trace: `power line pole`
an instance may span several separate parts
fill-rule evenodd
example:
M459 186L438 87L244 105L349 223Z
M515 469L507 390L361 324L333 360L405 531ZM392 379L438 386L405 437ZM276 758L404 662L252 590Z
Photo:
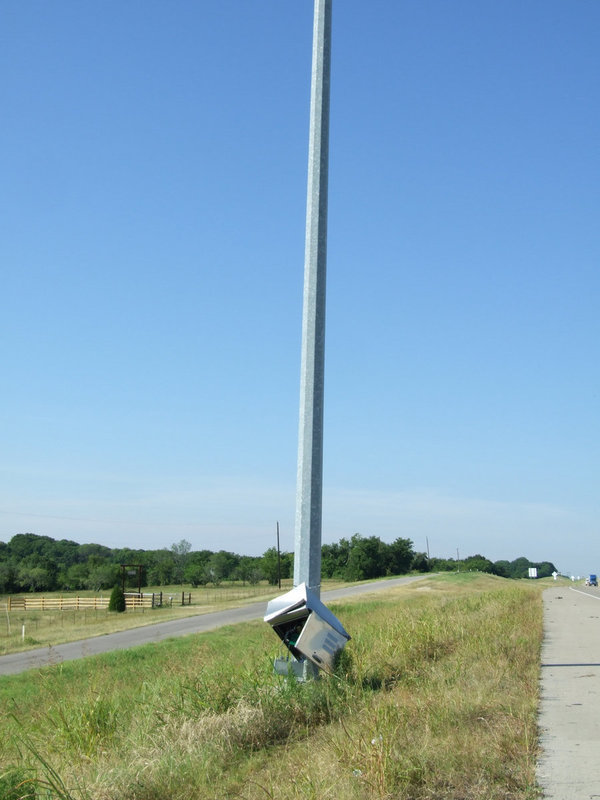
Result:
M314 592L320 594L321 566L324 364L327 233L329 118L332 0L315 0L314 15L306 228L304 280L300 403L295 532L294 586L304 583Z
M277 558L278 580L278 588L281 589L281 568L280 545L279 524L278 520L276 524L277 542Z

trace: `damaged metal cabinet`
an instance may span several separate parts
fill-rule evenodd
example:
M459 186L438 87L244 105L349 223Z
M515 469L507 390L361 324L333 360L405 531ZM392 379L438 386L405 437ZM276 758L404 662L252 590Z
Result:
M297 662L309 661L317 667L329 671L333 671L336 656L351 638L337 618L320 600L315 593L309 590L304 582L287 593L269 601L264 619L274 630ZM306 677L306 669L295 666L292 661L292 672L298 677ZM283 664L275 665L278 672L288 672L288 662L284 660Z

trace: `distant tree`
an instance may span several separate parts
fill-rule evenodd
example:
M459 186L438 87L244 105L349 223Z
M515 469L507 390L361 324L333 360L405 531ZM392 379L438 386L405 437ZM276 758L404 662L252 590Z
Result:
M278 584L279 571L277 550L275 547L271 547L262 555L260 566L262 573L269 584L274 586Z
M94 591L106 590L115 585L115 581L118 580L118 567L113 564L101 564L91 568L86 579L84 581L84 587Z
M184 570L184 582L190 584L194 588L207 583L207 574L206 567L196 563L188 563Z
M350 553L344 576L346 580L356 581L383 576L386 572L386 547L377 536L364 537L357 533L352 536L350 543Z
M493 574L502 577L507 578L511 578L510 569L510 562L506 560L500 560L493 563Z
M190 542L182 538L178 543L174 543L171 547L171 551L173 555L173 574L172 579L174 583L183 583L185 569L192 546Z
M44 544L42 552L45 557L55 562L59 571L65 572L72 565L80 561L79 556L79 551L80 545L73 541L62 539L57 541L51 541Z
M253 586L257 585L264 577L262 570L258 567L253 567L249 572L247 578L249 584Z
M220 585L222 582L222 577L220 571L213 566L209 562L204 569L204 572L202 582L203 584L207 584L211 583L215 587Z
M281 571L281 575L282 579L287 579L293 577L294 565L294 554L291 552L282 551L280 554Z
M51 579L48 571L42 567L22 565L17 570L16 582L23 590L32 592L41 591L47 591L51 590Z
M193 551L189 554L187 563L199 564L205 567L213 554L213 551L205 549L197 551Z
M11 556L19 562L32 555L43 556L44 546L49 543L52 544L54 540L46 536L42 536L32 533L25 533L23 534L17 534L9 541L8 546Z
M260 561L254 557L246 556L241 556L237 566L233 571L230 577L234 580L244 582L242 583L250 582L250 574L257 569L256 565Z
M68 567L66 572L61 573L60 580L61 588L68 590L77 590L86 588L89 575L89 570L86 564L80 563L75 563Z
M15 591L16 587L16 570L14 565L11 560L8 560L0 562L0 593L9 593Z
M184 581L194 586L209 582L217 584L226 579L255 583L266 577L272 584L276 583L276 552L274 547L261 556L242 556L222 550L217 553L208 550L192 551L190 543L184 538L167 549L147 551L125 547L113 550L100 544L89 543L80 545L73 541L64 539L57 540L32 533L18 533L8 542L0 542L0 592L74 590L88 588L98 591L112 587L119 576L119 564L143 564L142 584L166 585ZM323 577L353 580L405 573L410 569L444 571L476 569L515 579L527 578L530 567L536 567L540 578L550 575L557 570L551 561L533 562L522 556L511 562L502 559L493 563L483 555L477 554L462 561L452 559L426 558L425 553L415 553L411 539L399 538L390 544L384 543L377 536L364 537L357 533L351 539L343 538L337 543L321 545L321 573ZM280 556L281 578L289 578L293 573L293 553L282 552Z
M323 544L321 548L321 573L323 578L333 578L337 564L336 561L335 552L336 544Z
M350 555L350 540L343 538L337 543L322 545L322 567L321 569L323 577L330 578L343 578L346 572Z
M528 577L529 567L534 565L526 557L520 557L510 562L509 572L511 578L519 579Z
M427 554L423 552L418 552L420 553L415 553L411 565L411 570L412 570L424 573L429 572L431 569L430 563Z
M113 588L110 596L108 610L118 612L124 612L126 609L126 605L125 596L121 586L117 584Z
M162 586L172 584L174 579L175 567L174 554L168 550L164 549L152 553L151 563L148 568L148 581L150 585L157 585Z
M267 550L260 559L254 570L256 574L257 570L271 585L277 585L279 576L283 579L292 578L294 558L293 553L282 551L278 554L277 549L273 547ZM255 573L254 580L258 577Z
M111 559L115 564L146 564L147 556L148 551L138 549L124 548L112 550Z
M491 561L480 554L477 554L464 559L463 563L464 569L470 571L479 571L489 573L493 572L494 567Z
M432 571L441 572L447 571L445 572L457 571L461 563L451 558L449 559L443 559L434 557L430 559L430 563Z
M538 571L538 578L549 577L555 572L557 572L555 565L551 562L546 561L542 562L537 562L535 565Z
M215 583L220 583L224 580L229 580L239 564L239 556L228 551L221 550L212 554L207 565L207 570L211 577L211 582Z
M94 565L113 560L113 554L110 548L97 544L91 543L81 544L79 550L79 560L85 562L89 562L94 559Z
M387 574L396 575L406 574L411 568L415 555L413 548L413 543L410 539L398 537L393 543L387 546L387 557L386 570Z

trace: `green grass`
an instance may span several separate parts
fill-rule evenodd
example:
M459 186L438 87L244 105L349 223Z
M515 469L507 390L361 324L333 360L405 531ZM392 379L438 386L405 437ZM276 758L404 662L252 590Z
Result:
M106 610L51 610L7 611L7 597L0 598L0 655L41 647L52 646L62 643L197 614L202 614L242 605L275 596L279 590L264 583L256 586L224 585L217 587L162 587L164 602L163 608L129 610L125 613L117 613ZM44 593L43 597L98 596L102 593L78 592ZM180 605L182 591L191 592L192 604L184 606ZM13 595L13 597L32 597L32 595ZM173 603L168 602L172 595ZM23 625L26 633L23 638Z
M291 588L293 582L289 579L282 582L282 590L263 582L257 585L243 585L239 583L224 583L219 586L188 587L174 586L144 588L144 592L163 592L164 606L160 608L132 610L122 614L101 610L53 610L7 611L7 596L0 597L0 655L63 643L192 615L238 607L261 600L267 600ZM89 591L44 593L43 597L94 597L102 594ZM351 584L331 580L323 582L323 591ZM191 605L180 606L182 590L191 594ZM13 597L36 597L30 594L13 595ZM111 592L103 592L106 598ZM172 595L173 603L168 602Z
M7 596L0 597L0 655L55 645L193 615L239 607L262 600L266 601L282 592L288 591L293 584L290 578L282 581L281 590L264 582L256 585L243 585L238 582L225 582L219 586L205 586L193 588L189 586L146 587L145 592L163 592L164 605L160 608L129 610L123 614L100 610L51 610L7 611ZM77 592L42 593L45 598L78 596L83 597L99 596L103 594L84 590ZM354 584L333 580L325 580L322 587L324 591ZM180 606L182 591L191 594L191 605ZM36 596L24 593L11 596L15 598ZM173 603L168 602L173 596Z
M19 676L0 678L0 706L9 712L0 743L0 785L11 800L19 782L30 777L36 800L224 800L228 798L287 800L371 800L529 800L536 797L535 781L537 685L541 634L541 586L475 574L430 578L422 584L386 591L384 595L331 605L353 637L343 653L336 676L303 685L274 676L271 665L278 641L268 626L258 622L46 668Z

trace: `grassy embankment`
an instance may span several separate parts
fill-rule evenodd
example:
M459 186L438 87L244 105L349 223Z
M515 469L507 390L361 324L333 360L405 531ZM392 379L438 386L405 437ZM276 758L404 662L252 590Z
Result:
M274 676L270 661L277 649L274 634L261 622L51 667L33 673L0 679L0 705L7 710L0 747L0 795L6 800L60 798L64 800L206 800L230 798L284 800L426 800L524 800L536 797L535 780L537 689L542 620L539 584L506 581L489 575L442 575L420 584L331 606L354 637L344 652L338 675L300 686Z

